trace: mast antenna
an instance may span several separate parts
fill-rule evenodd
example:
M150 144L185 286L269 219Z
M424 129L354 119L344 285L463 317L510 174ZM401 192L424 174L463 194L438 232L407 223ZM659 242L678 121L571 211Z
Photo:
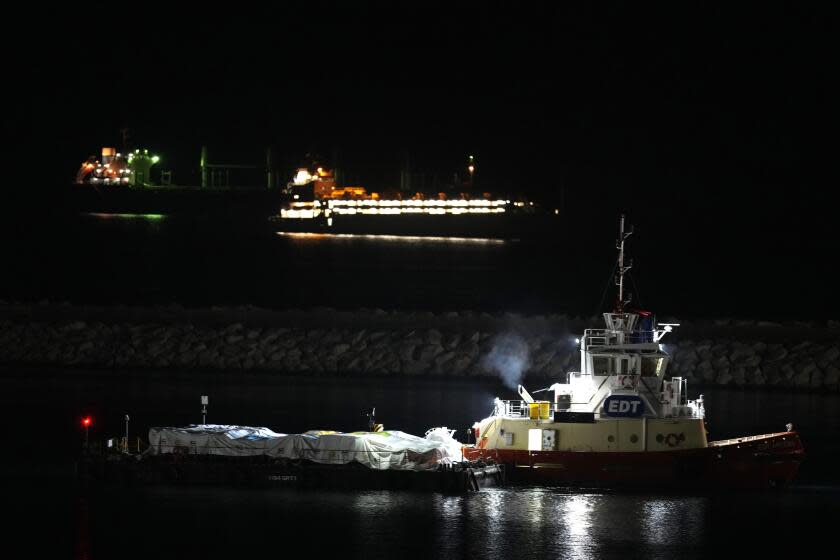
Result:
M629 303L632 299L629 292L625 300L624 291L624 274L631 269L633 264L632 259L629 259L628 264L625 265L625 258L624 253L625 245L625 241L633 232L633 226L629 224L629 230L625 232L625 216L623 213L620 218L620 222L619 237L616 242L616 247L619 251L617 268L615 281L618 288L618 295L616 303L615 313L623 313L625 305Z

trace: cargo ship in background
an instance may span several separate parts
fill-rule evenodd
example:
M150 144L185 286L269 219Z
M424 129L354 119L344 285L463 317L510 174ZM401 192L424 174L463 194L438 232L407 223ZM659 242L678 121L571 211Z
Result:
M180 185L172 183L172 171L164 169L157 169L162 157L150 153L148 149L137 149L121 152L112 147L103 147L99 158L92 156L82 163L76 174L72 187L67 190L67 207L81 213L109 215L134 215L149 216L178 215L199 216L262 225L283 201L285 196L281 188L272 188L272 182L276 176L270 150L265 164L254 165L210 163L206 147L202 147L199 167L200 185Z
M286 188L286 198L279 212L270 219L278 234L312 233L317 234L361 234L442 237L477 237L508 238L548 234L559 222L559 209L544 209L540 204L520 196L503 196L488 192L474 192L472 178L475 171L475 156L469 156L467 168L471 180L458 186L460 190L428 192L418 191L408 192L404 189L373 192L362 186L339 185L334 170L314 162L310 165L299 167Z
M269 147L265 163L253 165L210 163L206 147L202 147L199 169L201 185L189 186L173 184L171 170L158 169L161 158L144 148L121 152L112 147L103 147L99 158L93 155L81 164L69 193L69 207L81 213L113 215L187 215L242 222L280 234L369 234L436 237L514 238L548 235L560 222L558 209L550 209L519 195L479 192L474 188L475 158L470 155L465 168L469 179L461 183L457 178L447 185L433 185L432 189L409 189L406 181L392 188L372 191L363 186L341 183L338 171L321 162L321 158L307 154L303 164L296 167L289 182L283 184L281 179L292 167L279 165L275 154Z
M617 246L619 250L616 278L618 297L613 312L604 314L605 329L587 329L579 341L581 358L580 371L568 373L565 380L541 391L551 391L552 401L536 401L523 386L518 386L520 400L496 400L492 415L474 424L475 444L464 447L464 457L472 461L491 460L506 465L509 479L565 485L728 488L763 488L785 486L793 480L805 453L798 434L789 423L783 431L719 441L707 441L703 395L695 400L688 399L687 380L666 375L669 358L660 341L677 324L658 324L649 312L625 311L624 274L631 267L624 262L624 243L627 236L622 215Z

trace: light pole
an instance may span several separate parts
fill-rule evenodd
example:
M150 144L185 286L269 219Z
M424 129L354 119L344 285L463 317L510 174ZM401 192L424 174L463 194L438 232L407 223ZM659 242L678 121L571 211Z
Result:
M82 419L82 425L85 429L85 449L87 450L89 446L89 429L92 423L92 420L90 416L87 416Z
M129 422L130 418L128 414L127 413L124 417L125 421L125 444L124 451L127 453L129 450Z
M202 412L202 425L206 424L206 421L207 407L209 403L209 398L206 394L201 396Z

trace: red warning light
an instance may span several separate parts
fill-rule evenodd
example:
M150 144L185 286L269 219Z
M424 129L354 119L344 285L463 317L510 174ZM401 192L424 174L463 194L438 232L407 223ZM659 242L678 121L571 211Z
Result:
M82 426L86 428L90 426L92 424L92 420L91 417L87 416L89 417L84 417L82 420Z

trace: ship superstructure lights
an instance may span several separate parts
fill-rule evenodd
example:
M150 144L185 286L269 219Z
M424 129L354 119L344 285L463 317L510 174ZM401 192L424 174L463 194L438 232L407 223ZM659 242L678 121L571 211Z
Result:
M306 168L300 168L297 172L293 180L293 184L298 186L307 184L313 180L313 177Z
M322 216L321 203L318 201L297 201L291 203L288 208L281 209L281 218L306 219L313 219Z
M281 210L281 218L313 218L321 215L320 211L310 213L303 210L325 207L325 215L332 213L339 215L381 215L424 214L437 215L486 214L505 213L508 202L504 200L486 200L482 199L470 200L390 200L368 199L345 200L341 199L327 199L322 201L306 202L292 202L287 209Z
M321 211L313 209L281 209L281 218L306 219L313 219L321 215Z
M88 183L98 185L129 185L136 181L144 184L148 183L149 168L160 162L161 158L157 155L148 155L148 149L141 150L137 149L132 152L117 152L112 148L102 148L102 161L94 161L92 157L85 163L77 174L77 183Z
M386 200L368 199L352 200L328 199L326 201L330 207L355 206L386 206L409 207L415 206L434 207L503 207L507 205L507 201L503 200L487 200L483 199L463 200Z

